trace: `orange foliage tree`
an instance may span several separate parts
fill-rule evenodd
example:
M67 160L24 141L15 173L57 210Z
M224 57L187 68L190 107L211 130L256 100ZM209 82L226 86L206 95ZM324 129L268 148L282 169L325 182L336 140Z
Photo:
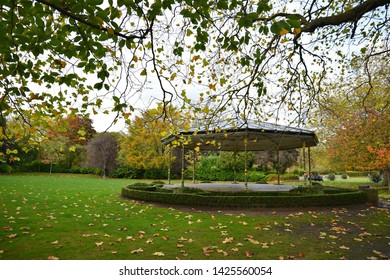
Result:
M390 89L390 80L388 76L389 72L386 65L382 65L377 68L376 77L372 79L371 84L359 88L354 86L360 83L358 79L352 84L342 86L338 85L337 89L322 102L321 123L325 130L324 137L325 147L330 164L337 169L346 170L379 170L383 172L384 176L383 184L389 186L390 154L390 99L389 95Z

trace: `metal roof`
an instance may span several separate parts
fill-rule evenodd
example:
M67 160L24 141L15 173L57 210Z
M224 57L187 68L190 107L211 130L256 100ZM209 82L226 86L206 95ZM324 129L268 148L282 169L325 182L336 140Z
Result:
M226 121L220 122L206 126L193 127L187 130L180 130L161 140L164 145L182 146L184 144L184 149L195 149L197 146L200 150L221 151L245 151L245 139L247 139L247 151L276 150L284 150L296 148L315 146L318 144L318 139L313 131L303 129L263 122L258 122L251 120L246 122L242 121L237 121L234 123L230 121Z

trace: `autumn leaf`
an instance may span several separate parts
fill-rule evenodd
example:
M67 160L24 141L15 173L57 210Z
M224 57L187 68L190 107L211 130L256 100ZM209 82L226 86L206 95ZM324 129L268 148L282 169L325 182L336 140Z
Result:
M287 34L290 32L286 29L282 28L279 34L280 35L282 36Z
M59 260L59 258L54 256L50 256L46 259L51 260Z
M141 248L139 248L130 252L132 253L130 254L136 254L144 252L145 251Z
M217 253L222 253L224 257L230 256L229 255L226 251L219 249L218 248Z
M343 245L338 248L345 250L349 250L350 248Z
M166 255L162 252L154 252L152 255L160 257L162 257Z
M251 258L253 256L253 252L251 251L246 251L245 254L247 258Z
M233 237L228 237L230 238L225 238L223 242L224 244L228 243L232 243L234 239Z
M153 244L153 240L154 239L150 238L148 239L147 239L146 243L149 244Z
M99 247L103 245L104 243L102 240L101 242L97 242L95 243L97 247Z

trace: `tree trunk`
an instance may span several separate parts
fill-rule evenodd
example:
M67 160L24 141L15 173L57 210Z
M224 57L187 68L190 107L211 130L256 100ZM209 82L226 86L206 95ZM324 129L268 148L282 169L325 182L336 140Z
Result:
M385 169L383 173L383 177L382 186L387 186L390 193L390 168L387 169Z

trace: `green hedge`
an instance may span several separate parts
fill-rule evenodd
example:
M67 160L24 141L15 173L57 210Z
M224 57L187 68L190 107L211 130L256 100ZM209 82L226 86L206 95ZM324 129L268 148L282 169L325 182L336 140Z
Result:
M154 202L180 205L224 207L246 208L261 207L298 207L321 206L333 206L364 203L368 201L365 192L355 191L347 191L335 193L313 194L308 194L300 195L289 193L278 192L268 193L255 192L245 195L242 193L229 193L231 194L224 193L220 194L208 192L202 193L164 192L157 191L157 188L144 190L139 188L135 188L132 186L122 188L122 196L128 197L132 199Z

